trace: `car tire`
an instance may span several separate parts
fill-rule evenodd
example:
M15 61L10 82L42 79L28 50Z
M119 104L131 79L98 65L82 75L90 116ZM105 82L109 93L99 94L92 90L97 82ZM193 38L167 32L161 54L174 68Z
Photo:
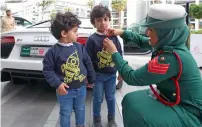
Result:
M123 80L120 81L119 80L117 86L116 84L116 89L121 89L123 85Z

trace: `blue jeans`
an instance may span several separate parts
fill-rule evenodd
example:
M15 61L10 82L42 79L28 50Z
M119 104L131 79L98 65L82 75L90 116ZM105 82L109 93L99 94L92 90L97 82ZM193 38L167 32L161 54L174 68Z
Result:
M70 90L66 89L68 90L68 94L64 95L61 95L57 94L57 98L60 105L60 126L63 127L70 127L70 117L73 109L75 113L76 125L79 126L84 125L85 119L85 108L86 90L86 85L83 85L83 86L77 89L72 89Z
M107 103L108 111L108 115L115 115L115 99L116 83L116 74L110 74L96 73L96 80L95 84L93 88L93 116L96 117L100 117L101 104L103 101L103 95L105 92L105 96Z

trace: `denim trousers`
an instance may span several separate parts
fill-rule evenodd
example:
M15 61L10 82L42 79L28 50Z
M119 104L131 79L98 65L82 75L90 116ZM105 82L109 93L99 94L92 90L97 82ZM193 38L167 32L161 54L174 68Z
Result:
M60 105L60 126L63 127L70 127L70 117L73 109L75 113L76 125L76 126L80 126L85 124L85 109L86 91L86 85L84 85L79 88L75 89L67 89L68 93L65 95L59 95L57 92L57 98Z
M108 74L100 73L96 73L96 80L95 84L93 88L93 116L96 117L100 117L101 105L103 101L103 98L105 92L105 97L107 104L108 111L108 115L115 115L115 99L116 83L116 73L114 74Z

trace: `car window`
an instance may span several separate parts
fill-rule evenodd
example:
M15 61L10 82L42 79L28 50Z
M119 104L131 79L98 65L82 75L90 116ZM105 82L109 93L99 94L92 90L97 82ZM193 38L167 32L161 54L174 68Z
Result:
M23 26L23 22L22 18L15 17L15 23L18 25Z
M28 26L32 25L32 23L28 21L24 20L24 26Z
M32 25L32 23L25 19L18 17L14 17L15 19L15 23L19 26L24 26L24 27Z

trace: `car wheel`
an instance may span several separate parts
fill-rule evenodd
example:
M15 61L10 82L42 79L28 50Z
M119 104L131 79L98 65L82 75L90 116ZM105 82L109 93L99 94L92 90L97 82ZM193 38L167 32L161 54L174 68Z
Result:
M116 89L121 89L123 85L123 80L118 81L118 84L116 85Z

